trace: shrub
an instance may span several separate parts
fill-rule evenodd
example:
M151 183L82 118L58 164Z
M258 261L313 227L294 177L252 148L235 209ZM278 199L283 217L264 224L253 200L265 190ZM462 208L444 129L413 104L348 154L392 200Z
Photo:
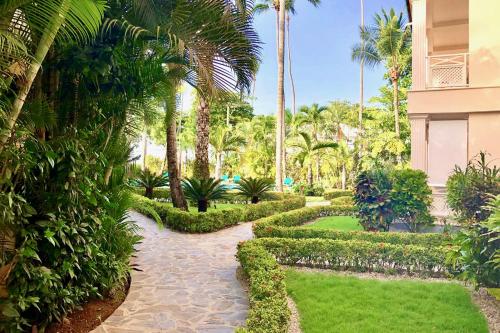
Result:
M274 184L272 180L264 178L242 178L238 184L237 189L240 195L251 199L251 203L255 204L259 202L261 197L265 195L273 188Z
M481 152L478 158L470 161L464 170L456 166L453 174L448 178L447 185L447 201L449 206L457 216L459 221L471 223L486 220L491 212L483 207L485 207L490 197L500 194L500 171L496 166L490 167L486 160L486 154Z
M459 233L455 239L456 245L449 255L448 260L458 271L458 276L463 279L472 282L475 286L500 287L500 194L496 198L492 199L489 205L492 214L486 222L477 222L473 224L466 230Z
M239 244L238 247L237 257L245 274L247 275L249 283L249 296L250 308L246 324L246 328L240 328L236 332L251 332L286 333L288 329L290 317L290 313L287 304L287 295L284 281L285 275L274 258L263 246L256 242L252 241L248 241Z
M153 199L160 199L166 201L171 201L170 193L170 189L167 187L158 187L154 189L152 196ZM136 187L132 187L131 190L134 193L140 195L144 195L144 190L141 188Z
M352 206L354 205L354 201L352 197L353 196L340 196L342 197L337 197L329 201L333 205L340 205L342 206L347 205Z
M293 190L297 193L307 196L323 196L324 192L324 188L322 186L315 184L311 185L302 183L298 183L293 186Z
M325 191L324 195L325 200L329 200L334 199L340 197L348 196L352 196L353 194L352 190L347 190L335 189L333 190Z
M261 238L254 241L263 245L277 260L280 264L289 265L300 265L325 269L346 270L361 272L381 272L390 274L401 273L423 276L447 276L448 268L445 261L446 253L445 248L435 247L428 248L412 245L399 245L383 243L377 243L355 240L307 239L265 238Z
M220 179L209 178L205 179L188 178L182 181L182 185L186 198L197 203L198 211L203 213L207 211L209 201L213 200L222 199L226 197L226 189L221 183Z
M429 212L429 208L432 203L432 192L430 188L427 184L427 175L421 170L404 169L402 170L394 170L391 174L392 189L390 195L390 204L395 218L404 222L408 227L411 232L417 232L417 225L432 223L433 219Z
M374 170L364 171L359 174L356 180L356 185L354 198L359 214L360 224L367 230L373 231L377 230L388 231L394 217L393 215L390 195L392 187L388 172L384 169L372 169Z
M385 243L401 245L416 245L426 247L432 247L448 245L451 241L451 237L446 234L431 233L421 234L417 234L393 232L381 232L349 231L327 230L299 227L303 224L316 218L325 216L346 215L351 215L355 212L355 207L345 206L320 206L318 207L307 207L290 211L260 219L254 222L253 226L253 230L256 237L260 237L293 238L297 239L308 238L319 238L339 240L358 240L379 243Z
M145 171L141 171L139 178L136 181L138 185L145 188L145 195L148 199L153 197L153 191L155 187L168 186L168 177L161 175L157 175L153 173L148 169L143 170Z

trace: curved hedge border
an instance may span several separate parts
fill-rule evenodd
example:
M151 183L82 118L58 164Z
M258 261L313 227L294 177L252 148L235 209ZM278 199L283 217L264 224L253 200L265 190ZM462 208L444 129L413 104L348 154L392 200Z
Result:
M168 201L171 201L170 196L170 189L165 187L161 188L157 187L153 189L153 198L160 199L164 199ZM132 193L139 195L144 196L145 192L145 188L141 187L132 187L131 189Z
M329 230L325 230L301 227L299 226L318 217L329 216L337 216L354 215L356 209L352 206L320 206L318 207L306 207L260 219L254 222L253 226L253 230L256 237L269 237L303 239L317 238L348 241L353 240L404 245L415 245L429 247L434 247L446 245L450 243L451 239L450 235L436 233L414 234L416 233L383 232L347 231Z
M284 200L274 201L264 201L257 204L249 204L244 207L238 207L207 212L203 213L182 211L167 204L155 201L136 194L131 194L135 202L134 209L140 213L156 219L158 218L165 224L175 230L192 233L200 233L211 232L219 230L229 226L235 225L243 221L252 221L274 214L300 208L305 206L305 198L296 196L285 196Z
M351 190L346 190L336 189L334 190L326 191L323 196L325 200L330 200L336 198L345 196L349 196L352 197L353 195L353 191Z

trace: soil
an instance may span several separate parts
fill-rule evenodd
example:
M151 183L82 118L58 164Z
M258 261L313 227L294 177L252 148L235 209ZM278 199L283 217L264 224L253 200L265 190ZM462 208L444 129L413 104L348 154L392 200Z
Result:
M130 286L130 280L124 286L103 299L92 299L80 308L75 310L69 314L59 323L55 323L49 326L45 331L47 333L88 333L97 327L117 309L122 304L126 297Z

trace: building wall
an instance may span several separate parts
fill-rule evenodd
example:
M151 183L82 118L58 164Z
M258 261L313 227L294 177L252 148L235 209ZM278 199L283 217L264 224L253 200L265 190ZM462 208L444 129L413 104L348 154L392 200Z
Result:
M470 113L468 121L469 130L468 147L468 154L470 159L477 155L481 151L485 151L491 155L487 158L493 160L492 163L500 167L500 110L499 112L481 113Z
M500 0L469 0L469 32L470 72L470 87L500 86L500 33L498 16L500 12Z

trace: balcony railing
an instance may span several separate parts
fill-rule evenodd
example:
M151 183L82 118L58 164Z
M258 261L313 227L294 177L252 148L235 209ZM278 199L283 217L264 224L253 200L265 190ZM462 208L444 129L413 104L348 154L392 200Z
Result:
M452 54L432 56L427 56L427 88L439 88L462 87L468 86L468 53L462 53L458 54Z

